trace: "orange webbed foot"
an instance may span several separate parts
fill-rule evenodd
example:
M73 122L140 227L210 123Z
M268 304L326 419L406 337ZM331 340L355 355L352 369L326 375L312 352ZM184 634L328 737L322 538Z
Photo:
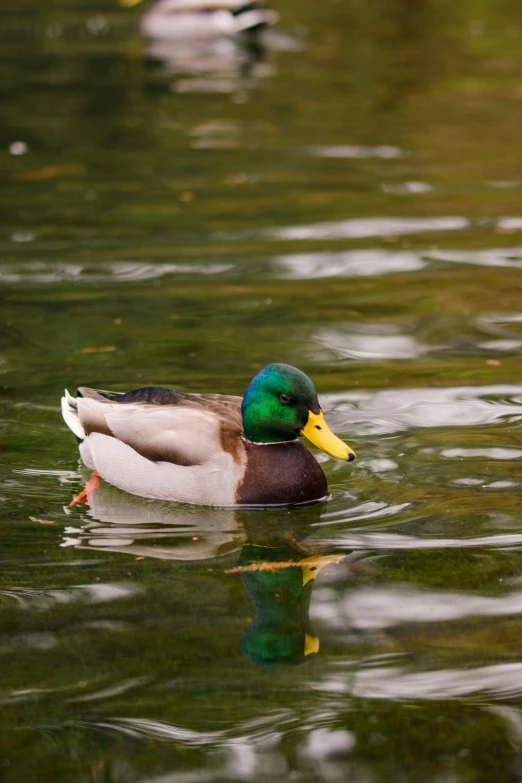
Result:
M99 488L101 479L97 471L95 470L92 474L85 487L83 491L78 494L70 503L68 507L70 508L81 504L88 503L88 496L89 492L94 492Z

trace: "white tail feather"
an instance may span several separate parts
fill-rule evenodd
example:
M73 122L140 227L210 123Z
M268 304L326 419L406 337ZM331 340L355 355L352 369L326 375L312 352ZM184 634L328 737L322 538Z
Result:
M75 435L82 440L87 436L83 428L78 415L76 400L65 389L65 393L61 400L61 408L63 417L65 422Z
M262 25L266 25L273 24L278 21L278 14L273 11L265 9L253 10L245 11L237 14L234 18L236 26L236 32L240 32Z

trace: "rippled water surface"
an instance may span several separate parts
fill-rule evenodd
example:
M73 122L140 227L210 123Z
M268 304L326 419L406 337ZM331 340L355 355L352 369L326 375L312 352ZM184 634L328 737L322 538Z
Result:
M522 433L522 17L513 0L385 0L381 2L278 0L279 22L260 41L150 39L140 33L149 5L96 0L4 0L0 14L4 122L0 130L0 163L4 188L0 253L0 782L192 783L271 780L436 783L515 783L522 779ZM358 459L348 465L318 454L332 489L329 502L304 509L263 512L192 508L139 499L102 485L88 506L66 507L89 475L78 465L76 444L58 414L61 390L82 385L122 390L154 383L190 390L242 394L253 372L272 360L298 365L314 379L331 427L357 449Z

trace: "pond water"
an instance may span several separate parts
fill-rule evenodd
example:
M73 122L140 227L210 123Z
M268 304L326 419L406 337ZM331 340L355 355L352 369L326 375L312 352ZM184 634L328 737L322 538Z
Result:
M0 161L5 189L0 240L0 782L95 781L166 783L274 780L437 783L521 781L522 740L522 517L520 509L522 441L522 18L515 0L392 0L323 2L278 0L279 20L261 42L153 40L139 33L146 3L123 8L108 0L4 0L0 13L4 121L0 130ZM59 415L59 396L82 385L121 390L157 383L185 390L242 394L253 372L273 360L297 365L313 378L331 428L355 447L359 459L348 465L318 454L330 482L331 500L310 508L261 512L192 508L134 498L103 484L90 506L66 507L85 482L74 439Z

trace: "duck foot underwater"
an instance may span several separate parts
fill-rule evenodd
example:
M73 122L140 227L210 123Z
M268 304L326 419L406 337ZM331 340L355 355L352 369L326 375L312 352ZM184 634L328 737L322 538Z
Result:
M69 503L68 508L71 508L81 504L88 504L89 500L88 497L90 492L94 493L99 487L101 482L101 478L98 472L94 470L84 489Z

